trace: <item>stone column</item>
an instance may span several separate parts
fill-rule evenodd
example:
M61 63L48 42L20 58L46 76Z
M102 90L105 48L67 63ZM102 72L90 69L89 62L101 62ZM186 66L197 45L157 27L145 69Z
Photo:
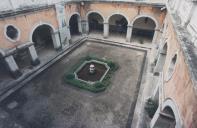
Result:
M55 49L58 50L61 48L60 38L59 33L57 30L56 32L52 33L52 37L53 43Z
M132 26L129 26L128 24L127 29L126 41L129 42L131 41L132 31Z
M104 36L103 34L104 38L108 38L109 34L109 23L104 23Z
M67 37L65 41L63 46L64 48L68 48L70 44L71 36L70 31L70 27L68 25L67 28L66 33Z
M79 33L82 33L82 27L81 20L78 20L78 29Z
M154 69L154 73L158 73L162 71L163 69L164 64L165 62L165 58L166 54L162 53L159 53L159 57L158 57L156 65Z
M69 40L71 39L69 26L65 26L59 30L60 37L61 41L61 45L62 49L63 49L69 46Z
M11 73L11 75L15 78L17 78L21 76L22 74L19 70L18 66L15 61L12 55L8 56L4 58L8 68Z
M155 29L155 30L152 42L153 44L156 43L159 32L159 29Z
M71 39L70 28L70 26L68 26L67 29L67 36L69 40Z
M82 30L81 28L83 34L88 34L89 33L89 29L88 22L86 20L82 20L81 22L81 26Z
M40 65L40 60L39 59L36 51L34 45L32 45L28 47L28 50L30 51L28 51L31 57L31 64L34 66L38 65L39 63Z

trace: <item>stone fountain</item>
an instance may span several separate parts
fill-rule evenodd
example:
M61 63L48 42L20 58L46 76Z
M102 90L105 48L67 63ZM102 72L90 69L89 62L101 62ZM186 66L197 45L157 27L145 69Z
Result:
M90 64L89 68L89 72L90 74L94 74L95 72L95 65L94 64Z

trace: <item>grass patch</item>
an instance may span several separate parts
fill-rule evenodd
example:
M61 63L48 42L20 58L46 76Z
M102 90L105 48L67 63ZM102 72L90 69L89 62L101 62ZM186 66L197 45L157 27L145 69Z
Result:
M64 78L64 82L68 83L69 84L77 87L81 89L87 90L93 92L99 92L103 91L110 85L111 81L110 81L112 76L117 69L118 71L119 66L115 63L110 60L106 60L102 59L92 56L87 56L79 60L79 62L72 67L66 74L65 72ZM86 61L91 61L89 60L94 60L106 63L110 68L108 72L104 78L100 83L100 81L93 83L95 84L90 84L86 82L76 79L75 78L74 72L78 69L78 67Z

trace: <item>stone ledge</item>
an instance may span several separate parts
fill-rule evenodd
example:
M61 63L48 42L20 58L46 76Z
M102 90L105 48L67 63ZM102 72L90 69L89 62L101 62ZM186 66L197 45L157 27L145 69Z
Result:
M158 3L149 1L144 0L146 1L140 1L132 0L134 1L122 0L100 0L96 1L88 0L69 0L65 2L58 2L61 4L66 4L77 3L79 4L80 2L91 3L101 3L99 2L108 3L117 3L132 4L136 4L136 6L137 6L141 5L140 6L144 5L147 6L147 5L155 7L161 8L165 6L165 3L160 3L162 2ZM16 16L21 14L25 14L23 15L30 13L38 11L47 9L52 8L54 8L55 4L50 4L52 5L43 4L45 5L40 5L34 6L36 5L30 6L31 5L20 7L22 8L18 8L13 10L1 11L0 14L0 19L4 19L3 18Z

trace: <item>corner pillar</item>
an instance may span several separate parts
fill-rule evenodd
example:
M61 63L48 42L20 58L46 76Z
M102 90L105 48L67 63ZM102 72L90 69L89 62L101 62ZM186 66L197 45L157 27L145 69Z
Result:
M88 34L89 33L89 29L88 22L86 20L82 20L81 23L81 30L83 34Z
M58 50L61 48L60 38L59 33L59 31L55 31L57 32L52 33L52 37L53 43L55 49Z
M69 26L65 26L59 30L60 37L61 41L61 45L62 49L67 48L69 45L70 38L71 39Z
M166 53L161 53L160 51L159 56L157 60L156 67L155 65L154 73L157 73L162 72L164 64L165 64L165 61Z
M131 41L132 31L132 26L129 26L128 24L127 29L126 42L130 42Z
M159 29L155 29L155 30L152 42L153 44L156 43L159 32Z
M109 23L104 23L104 36L103 34L104 38L108 38L109 34Z
M22 74L19 70L18 66L15 61L13 56L11 55L9 56L8 56L4 58L8 68L11 74L14 78L17 78L21 76Z
M30 45L32 46L28 47L28 51L31 57L31 64L34 66L38 65L39 63L40 65L40 60L39 59L36 51L34 45Z
M78 29L79 33L82 33L82 27L81 20L78 20Z

